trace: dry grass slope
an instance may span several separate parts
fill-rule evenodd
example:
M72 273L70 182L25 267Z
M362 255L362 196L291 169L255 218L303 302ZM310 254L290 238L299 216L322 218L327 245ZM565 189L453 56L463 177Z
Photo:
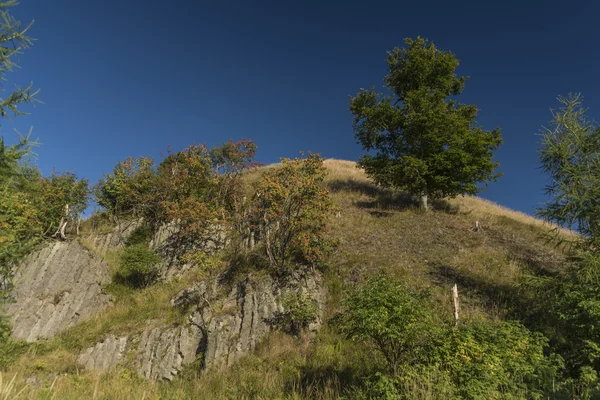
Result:
M440 301L440 318L451 317L450 286L458 282L463 308L463 318L505 317L507 296L518 296L513 286L523 274L554 274L565 262L565 252L545 243L543 236L551 227L532 217L475 197L464 197L434 203L434 212L422 213L410 197L374 186L354 162L329 159L324 162L328 172L327 185L340 211L339 215L331 218L331 235L340 240L340 247L328 262L325 272L330 291L329 316L335 312L345 289L361 282L368 276L382 272L402 278L413 287L428 287ZM74 360L79 350L107 333L129 333L140 329L146 318L160 318L166 323L176 323L177 316L170 315L169 298L188 281L159 285L123 296L112 308L94 319L75 327L51 342L33 347L0 381L0 398L37 399L256 399L284 398L293 399L334 399L345 393L344 383L351 382L357 365L367 368L378 361L372 352L367 354L354 344L343 340L327 327L315 337L296 339L280 333L271 334L258 350L228 371L207 373L200 376L192 369L174 382L149 383L141 380L128 370L119 370L101 376L79 371ZM257 180L261 170L249 174L248 181ZM474 232L475 221L479 221L482 230ZM572 232L562 231L567 238Z

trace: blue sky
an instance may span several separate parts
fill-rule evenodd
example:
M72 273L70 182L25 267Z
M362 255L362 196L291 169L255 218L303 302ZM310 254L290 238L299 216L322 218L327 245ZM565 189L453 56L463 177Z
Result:
M14 128L26 133L30 126L42 145L36 149L39 165L43 172L71 170L95 183L103 173L111 171L116 162L130 156L148 155L159 158L170 145L175 151L194 143L215 144L244 137L256 140L259 161L269 163L307 151L319 152L326 157L357 160L363 152L353 136L348 97L363 87L381 86L386 72L386 51L403 44L403 38L420 35L433 41L439 48L452 51L461 62L458 74L471 76L459 101L480 107L478 123L487 128L501 127L505 143L496 155L504 175L481 196L530 214L544 199L543 188L547 180L538 168L537 151L540 127L551 119L550 107L556 106L556 95L582 91L590 117L600 119L600 51L600 30L596 27L600 4L592 1L452 1L252 1L140 1L24 0L13 12L23 22L36 19L30 35L38 39L20 58L21 70L8 76L7 89L31 82L41 89L39 98L44 103L28 109L32 114L2 123L1 133L9 142L15 138Z

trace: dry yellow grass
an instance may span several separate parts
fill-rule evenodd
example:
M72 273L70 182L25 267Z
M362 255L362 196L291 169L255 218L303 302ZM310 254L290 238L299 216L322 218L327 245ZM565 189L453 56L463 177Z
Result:
M495 217L506 217L520 223L536 226L545 229L555 229L557 226L544 221L522 212L508 208L489 200L474 196L460 196L451 201L460 206L465 212L472 212L474 216L480 217L482 221L487 221ZM328 173L328 180L353 180L357 182L366 183L370 182L364 171L357 167L357 163L353 161L334 159L325 159L324 164ZM562 233L569 236L576 235L574 232L567 229L561 228Z
M526 214L506 208L477 197L465 196L436 204L438 210L427 213L420 212L411 197L378 187L370 182L364 172L351 161L328 159L324 164L328 172L327 182L334 200L341 212L331 220L333 234L340 242L340 248L330 262L344 282L353 284L381 270L388 274L399 277L413 287L431 287L449 311L451 306L448 288L458 282L464 297L464 315L468 318L483 314L496 315L505 300L502 296L526 273L535 273L540 270L552 271L561 268L564 258L563 250L546 243L545 235L554 227ZM477 220L483 229L477 232L473 229ZM562 230L561 235L573 236L573 232Z

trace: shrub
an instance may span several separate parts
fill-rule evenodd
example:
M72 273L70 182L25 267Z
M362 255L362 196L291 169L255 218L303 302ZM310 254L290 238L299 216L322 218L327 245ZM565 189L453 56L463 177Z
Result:
M27 349L27 343L13 340L11 337L11 329L6 317L4 315L0 315L0 370L4 371Z
M156 185L156 168L153 160L147 157L141 157L136 159L130 158L117 164L113 170L113 174L105 174L93 190L97 203L109 212L116 218L123 216L132 216L137 217L146 214L145 210L148 205L153 203L146 203L152 195Z
M517 397L543 398L544 394L552 387L552 383L562 365L562 359L556 356L548 357L544 354L548 341L542 334L532 332L516 321L501 322L492 322L483 321L464 325L459 328L446 329L446 333L437 339L436 344L422 361L431 364L440 364L447 371L459 397L469 399L506 397L510 395Z
M389 373L393 376L397 374L402 363L411 363L421 348L430 342L434 326L431 311L431 304L426 293L412 291L406 288L403 284L383 277L378 277L370 280L364 285L353 291L343 303L347 310L335 318L335 325L350 339L372 342L377 350L386 358Z
M277 312L270 322L272 325L286 333L297 336L313 322L317 321L317 308L313 300L305 293L300 294L295 292L287 292L282 297L283 312Z
M582 253L581 260L573 264L557 276L528 276L520 284L519 288L527 303L522 309L522 316L527 325L534 329L544 332L549 338L553 351L561 355L565 361L567 384L575 393L585 393L590 385L590 377L595 376L600 372L600 332L597 327L600 326L600 256L589 253Z
M486 398L541 398L552 386L553 380L562 366L562 359L557 356L545 357L548 340L540 333L533 333L518 322L491 322L485 321L466 323L457 328L452 325L437 321L432 314L433 305L424 291L411 291L399 282L385 278L375 278L350 294L344 304L348 309L334 319L336 327L349 338L363 341L383 354L387 362L385 373L369 377L360 393L367 398L417 398L416 393L436 393L435 398L481 399Z
M207 274L209 275L216 271L222 264L220 258L214 255L210 257L205 251L192 251L187 253L182 257L182 261L187 263L191 263L197 270L201 278Z
M256 183L254 201L247 219L252 231L257 234L257 239L262 242L265 257L271 267L283 269L291 259L313 266L320 264L334 247L335 242L327 237L326 223L328 215L333 213L334 208L328 192L322 185L326 174L323 164L323 160L318 154L311 154L305 159L282 159L282 165L269 171Z
M152 232L150 228L146 224L142 224L133 231L128 237L126 242L128 246L131 246L141 244L147 245L151 241Z
M160 257L153 252L144 244L137 244L125 248L120 257L119 266L115 274L115 281L134 287L139 288L145 287L153 283L157 279L158 271L155 266L160 261Z

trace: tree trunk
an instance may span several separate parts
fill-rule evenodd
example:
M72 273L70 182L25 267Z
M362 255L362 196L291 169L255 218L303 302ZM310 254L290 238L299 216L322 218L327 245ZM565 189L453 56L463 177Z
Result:
M427 186L428 185L424 184L421 191L419 207L421 210L428 211L428 197Z
M69 208L69 204L65 205L65 213L64 217L62 217L59 223L57 231L54 233L53 237L58 237L63 240L66 240L65 230L68 222Z

